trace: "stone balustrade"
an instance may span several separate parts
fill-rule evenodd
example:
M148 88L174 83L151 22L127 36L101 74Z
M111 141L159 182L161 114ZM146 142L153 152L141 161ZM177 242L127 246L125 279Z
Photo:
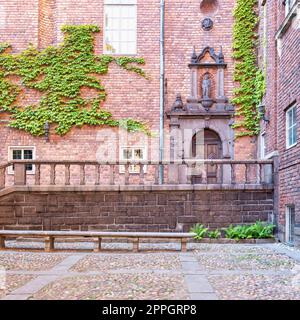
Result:
M161 167L164 174L164 185L187 185L196 184L205 185L209 184L226 185L244 184L259 185L272 185L274 180L274 167L273 160L204 160L164 161L160 162L150 161L128 161L105 162L81 161L44 161L28 160L24 161L18 160L0 166L0 190L12 185L19 186L35 185L38 186L66 186L77 185L82 186L89 185L93 185L97 186L102 185L112 186L119 185L159 185L159 171ZM209 173L214 167L215 177L213 183L209 179ZM32 171L26 172L26 166L26 165L32 165ZM197 181L192 178L198 177Z

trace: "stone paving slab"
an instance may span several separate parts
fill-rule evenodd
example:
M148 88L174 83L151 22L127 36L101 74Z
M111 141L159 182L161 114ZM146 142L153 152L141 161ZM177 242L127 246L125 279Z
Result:
M222 245L212 244L192 244L195 249L186 253L178 252L156 252L128 253L108 252L102 253L80 252L58 252L49 254L40 252L18 252L6 251L0 252L0 263L6 270L7 279L14 276L14 281L3 296L0 290L0 298L5 300L48 299L69 299L73 300L104 299L161 299L207 300L248 299L266 300L271 299L300 300L300 252L285 246L276 244L255 245L229 244ZM110 249L119 249L121 244L110 243ZM165 244L155 244L155 248L165 249ZM82 249L86 248L84 243L79 243ZM172 248L172 242L167 248Z
M219 299L217 295L213 293L192 293L190 294L191 300L219 300Z
M0 298L2 298L10 294L11 292L24 285L35 278L35 276L31 274L6 274L5 279L5 283L1 285L0 290Z
M31 281L25 285L17 289L10 294L11 295L30 295L35 292L41 289L50 282L52 282L60 277L56 275L48 275L46 276L40 276L37 278Z
M207 279L207 277L206 276L196 275L186 275L185 278L186 282L188 287L189 293L214 293L214 290Z

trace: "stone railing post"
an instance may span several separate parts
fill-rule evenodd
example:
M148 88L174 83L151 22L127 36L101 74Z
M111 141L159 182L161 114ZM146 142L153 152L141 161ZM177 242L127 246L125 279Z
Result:
M26 165L23 163L15 163L14 166L14 185L22 186L26 185Z
M0 170L0 190L4 188L5 188L5 179L6 167L1 167Z
M276 227L278 231L278 227L279 209L279 182L280 184L279 177L279 171L280 163L279 156L277 155L273 157L273 177L274 193L273 197L274 201L274 210L273 208L274 219L276 226Z

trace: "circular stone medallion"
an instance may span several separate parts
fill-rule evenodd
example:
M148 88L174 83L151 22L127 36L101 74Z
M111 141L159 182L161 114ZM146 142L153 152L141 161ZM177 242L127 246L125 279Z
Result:
M205 18L202 22L202 29L206 31L208 31L212 29L213 27L213 22L211 18Z

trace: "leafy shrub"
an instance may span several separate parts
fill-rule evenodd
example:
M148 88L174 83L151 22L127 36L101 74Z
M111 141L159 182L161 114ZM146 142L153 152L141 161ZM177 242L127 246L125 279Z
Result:
M209 231L208 233L208 237L212 239L219 239L221 236L221 232L217 229L213 231Z
M275 226L274 225L265 223L259 221L252 225L235 226L231 225L228 228L224 229L226 236L227 237L225 238L238 240L243 239L262 239L273 238L273 231Z
M197 235L194 238L198 240L199 240L203 239L206 235L208 230L208 228L205 228L203 225L197 224L191 228L190 232L194 233Z

